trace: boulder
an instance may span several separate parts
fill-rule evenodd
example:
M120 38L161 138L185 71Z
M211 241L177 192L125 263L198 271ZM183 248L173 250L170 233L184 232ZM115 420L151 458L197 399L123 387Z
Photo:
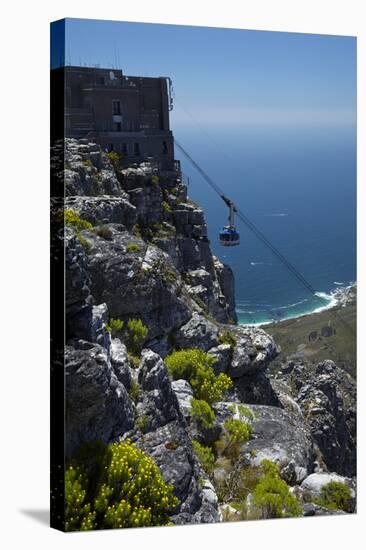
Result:
M131 367L126 346L117 338L113 338L111 342L110 353L110 358L113 369L115 374L117 378L125 387L127 391L130 391L132 379L131 374Z
M218 339L219 332L217 326L203 316L196 312L195 311L189 321L173 333L174 343L180 348L198 348L204 351L207 351L211 348L217 346L219 342Z
M138 371L138 382L143 393L142 401L137 406L138 417L143 419L143 431L148 432L156 429L166 424L175 420L184 424L184 419L180 410L177 397L172 387L168 372L164 363L160 356L159 356L151 350L145 348L142 352L140 365Z
M85 250L72 230L66 227L64 231L65 259L65 277L66 335L66 339L77 338L88 340L92 340L92 319L93 315L92 306L92 297L90 293L90 278L88 268L88 259Z
M115 440L124 433L132 428L134 421L133 408L126 389L118 380L114 373L105 349L97 344L93 344L89 349L79 350L67 345L65 352L66 400L65 406L66 412L66 456L71 457L82 444L99 440L105 443Z
M293 483L300 483L312 471L313 459L313 445L310 431L298 417L280 408L271 406L250 405L254 418L248 420L252 427L252 436L250 440L241 446L240 452L241 458L246 465L258 467L263 459L268 459L278 464L281 470L287 467L288 474L293 470L293 475L287 475L287 479ZM228 418L233 416L232 410L236 403L222 402L214 406L217 419L221 424Z
M190 417L191 413L191 403L193 396L193 391L188 381L183 379L179 379L172 382L172 387L177 397L179 403L180 409L185 418Z
M323 472L319 473L313 473L308 476L303 480L301 484L301 488L306 491L311 493L313 497L320 497L322 488L331 482L343 483L351 488L352 484L351 480L337 474L338 473L332 473ZM354 496L354 491L355 490L351 489L351 496L355 497Z
M313 437L328 469L342 475L351 476L355 475L356 469L356 384L350 375L335 365L333 361L328 360L315 365L294 365L290 372L285 374L278 380L272 381L272 387L282 403L285 404L286 386L290 400L294 399L300 408L305 421L310 428Z
M132 237L128 232L119 230L112 225L108 225L113 236L109 241L91 233L90 238L91 247L88 254L91 285L91 291L96 301L107 303L110 316L127 321L131 318L140 318L149 330L148 339L162 338L173 329L185 323L190 317L190 301L183 291L183 284L168 255L156 247L148 245L140 239ZM129 248L130 243L135 246Z

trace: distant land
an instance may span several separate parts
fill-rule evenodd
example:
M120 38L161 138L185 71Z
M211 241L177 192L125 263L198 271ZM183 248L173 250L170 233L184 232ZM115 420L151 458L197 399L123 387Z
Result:
M270 371L275 372L281 369L281 364L287 361L304 361L315 363L328 359L332 360L340 367L356 378L356 325L357 319L356 296L356 288L354 285L346 301L336 305L330 309L292 319L266 325L264 330L274 337L276 343L280 345L282 351L270 365Z

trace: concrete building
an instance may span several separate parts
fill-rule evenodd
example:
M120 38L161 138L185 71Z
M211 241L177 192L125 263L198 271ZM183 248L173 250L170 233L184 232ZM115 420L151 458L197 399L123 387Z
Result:
M158 162L161 169L170 170L174 168L174 146L173 137L169 124L169 113L173 105L171 93L171 80L166 77L147 77L125 76L121 70L67 66L55 71L65 71L63 75L65 91L65 136L78 138L87 137L96 141L106 150L120 153L125 164L138 163L151 158Z

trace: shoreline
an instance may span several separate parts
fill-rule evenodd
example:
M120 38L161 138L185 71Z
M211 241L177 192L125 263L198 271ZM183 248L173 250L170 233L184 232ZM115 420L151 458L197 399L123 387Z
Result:
M346 286L341 286L341 283L335 282L336 288L328 294L324 292L316 292L315 294L318 298L329 301L328 303L308 311L284 317L280 319L274 319L266 321L261 321L253 323L239 322L237 325L249 327L259 327L259 328L271 325L278 325L287 321L298 319L332 309L339 306L344 306L356 299L357 286L357 282L352 282ZM276 309L286 308L286 307L290 308L291 305L287 306L282 306Z

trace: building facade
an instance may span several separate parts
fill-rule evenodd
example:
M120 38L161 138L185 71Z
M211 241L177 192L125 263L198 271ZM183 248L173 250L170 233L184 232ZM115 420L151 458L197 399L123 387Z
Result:
M174 143L169 124L169 112L172 108L171 81L166 77L147 77L125 76L121 70L67 66L56 70L63 72L65 95L65 136L77 138L87 137L96 141L106 150L118 152L125 164L138 163L151 159L159 163L161 169L170 170L174 168Z

